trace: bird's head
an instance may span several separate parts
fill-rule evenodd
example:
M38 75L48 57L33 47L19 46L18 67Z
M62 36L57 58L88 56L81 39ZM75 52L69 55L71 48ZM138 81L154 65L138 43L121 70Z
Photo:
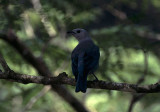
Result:
M73 31L69 31L66 33L73 35L79 42L86 39L90 38L88 32L85 30L80 28L76 28L76 29L71 30Z

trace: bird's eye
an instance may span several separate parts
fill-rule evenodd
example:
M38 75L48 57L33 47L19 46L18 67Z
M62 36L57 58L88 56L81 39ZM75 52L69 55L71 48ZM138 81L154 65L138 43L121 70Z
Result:
M82 31L78 30L77 33L80 33Z

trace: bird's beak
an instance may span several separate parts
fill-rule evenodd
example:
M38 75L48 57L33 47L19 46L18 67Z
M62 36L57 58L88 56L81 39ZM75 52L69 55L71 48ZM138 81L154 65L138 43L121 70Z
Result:
M67 31L67 34L75 34L75 32L71 31Z

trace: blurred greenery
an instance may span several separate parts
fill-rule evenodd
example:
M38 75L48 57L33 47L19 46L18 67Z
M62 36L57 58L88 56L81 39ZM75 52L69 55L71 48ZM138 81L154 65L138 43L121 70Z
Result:
M53 74L57 75L62 72L67 72L72 77L70 56L71 52L78 43L74 38L66 35L66 31L79 27L88 30L95 43L100 47L101 56L100 61L100 66L96 73L97 77L101 80L117 82L123 82L136 84L141 76L146 75L143 84L152 84L159 81L160 73L160 44L155 44L158 40L157 36L160 32L160 0L84 0L36 0L39 2L32 2L35 0L0 0L0 32L6 33L8 29L13 29L21 41L31 49L35 56L39 57L43 57ZM131 93L94 89L88 89L86 94L78 93L73 92L75 87L64 85L77 98L92 112L127 112L131 101L132 95ZM26 106L30 100L36 96L45 87L41 85L29 84L26 85L2 80L0 82L0 111L5 112L21 112ZM38 99L29 110L24 110L28 112L74 112L74 109L55 93L53 91L49 91ZM14 71L26 74L34 75L38 75L37 71L20 56L17 51L5 42L0 39L0 50L8 64ZM148 94L136 103L133 112L160 112L160 97L158 93L156 94ZM145 55L144 51L146 52L148 65L147 69L148 73L144 75L145 67ZM93 80L93 76L89 76L88 80ZM152 37L153 42L149 40L149 36Z

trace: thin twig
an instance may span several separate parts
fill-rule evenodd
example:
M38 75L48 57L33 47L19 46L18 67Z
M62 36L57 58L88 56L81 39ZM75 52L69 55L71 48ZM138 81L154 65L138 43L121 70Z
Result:
M42 89L36 96L32 97L28 103L26 105L22 111L23 112L27 111L32 108L32 107L36 102L36 101L46 94L51 88L51 86L46 86L43 88Z

